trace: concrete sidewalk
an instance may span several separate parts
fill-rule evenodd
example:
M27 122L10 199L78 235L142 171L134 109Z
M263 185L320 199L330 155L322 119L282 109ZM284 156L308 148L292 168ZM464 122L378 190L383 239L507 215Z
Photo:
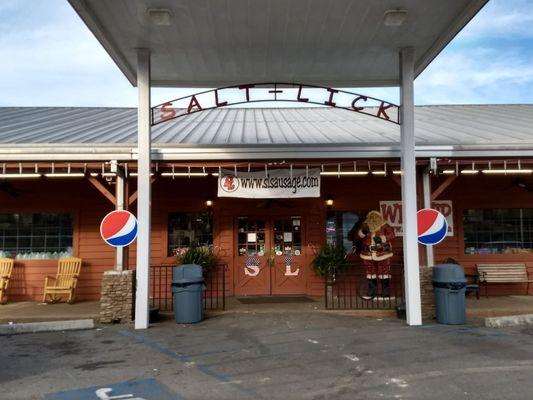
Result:
M178 325L170 321L157 324L147 330L137 331L122 326L107 326L100 330L30 334L0 338L3 361L10 367L0 369L0 382L3 400L21 400L44 399L48 400L95 399L95 391L109 388L114 396L130 394L147 399L219 400L278 399L333 399L337 400L386 399L530 399L533 392L533 330L504 328L496 330L481 327L430 325L415 328L406 326L402 321L355 318L326 313L299 312L295 313L236 313L213 317L195 325Z
M81 319L93 319L98 322L100 309L99 302L80 302L70 305L65 303L49 304L33 302L19 302L0 305L0 323L19 322L36 322ZM375 309L353 310L324 310L324 299L320 297L313 297L314 302L293 303L241 304L236 297L226 299L226 311L209 311L207 315L220 315L236 313L280 313L303 312L332 313L357 317L382 318L396 319L396 314L394 310L379 310ZM467 297L467 318L472 319L490 317L529 314L533 314L533 296L495 296L487 298L482 297L478 300L473 297Z
M78 302L74 304L60 303L52 304L32 302L21 302L9 303L5 305L0 305L0 323L39 322L67 320L89 319L98 320L100 309L100 303L94 301L88 302Z

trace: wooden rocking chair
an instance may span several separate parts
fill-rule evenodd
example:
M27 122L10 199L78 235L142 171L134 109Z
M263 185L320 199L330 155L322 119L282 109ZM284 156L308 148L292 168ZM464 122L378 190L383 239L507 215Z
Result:
M11 276L13 270L14 260L9 258L0 258L0 304L7 304L7 297L6 293Z
M68 298L67 302L72 305L74 297L74 290L76 289L77 283L81 268L82 260L79 258L72 257L70 258L63 258L58 261L58 268L56 276L47 276L45 279L43 302L47 302L47 296L50 296L50 302L57 302L59 299L58 294L68 294Z

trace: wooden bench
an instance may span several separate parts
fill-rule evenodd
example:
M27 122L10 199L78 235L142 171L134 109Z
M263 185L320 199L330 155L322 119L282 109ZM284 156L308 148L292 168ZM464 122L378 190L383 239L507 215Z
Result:
M485 286L485 294L488 298L488 291L487 287L489 283L527 283L526 295L529 293L529 285L533 280L530 280L528 274L527 269L525 264L502 264L478 264L476 265L479 277L479 281Z

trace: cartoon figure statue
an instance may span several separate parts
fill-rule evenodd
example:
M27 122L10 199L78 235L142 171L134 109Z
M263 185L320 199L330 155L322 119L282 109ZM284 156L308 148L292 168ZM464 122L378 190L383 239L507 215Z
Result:
M377 211L370 211L367 216L361 228L357 233L362 242L360 254L364 266L366 270L367 286L367 297L376 297L379 278L382 285L383 297L389 297L390 273L390 262L393 255L391 243L395 237L393 228L385 223L384 219L381 213Z

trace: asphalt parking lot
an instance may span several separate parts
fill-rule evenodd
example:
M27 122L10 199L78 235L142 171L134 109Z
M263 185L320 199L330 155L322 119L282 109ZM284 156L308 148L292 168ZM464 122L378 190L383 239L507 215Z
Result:
M242 313L217 316L195 325L177 325L170 321L158 324L146 331L136 331L124 326L105 326L95 330L1 336L0 399L7 400L145 399L150 400L183 399L458 399L531 399L533 390L533 327L490 329L481 327L429 325L410 329L400 321L356 318L319 312L302 313Z

